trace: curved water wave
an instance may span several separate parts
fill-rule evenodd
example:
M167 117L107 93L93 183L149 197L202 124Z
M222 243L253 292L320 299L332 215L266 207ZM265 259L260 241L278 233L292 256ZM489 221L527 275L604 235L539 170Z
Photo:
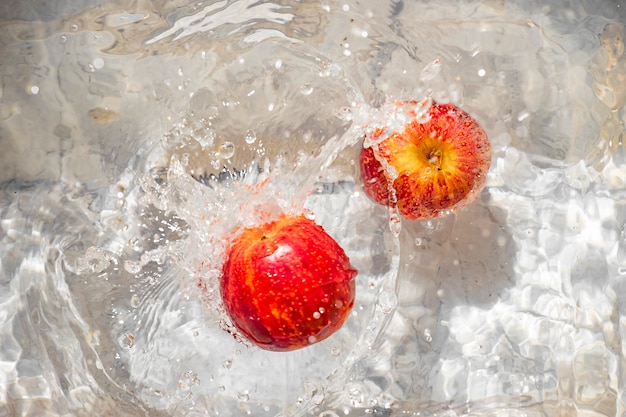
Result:
M581 414L595 416L624 414L623 291L626 269L624 145L624 11L613 2L579 2L576 7L539 2L347 2L252 1L74 2L49 11L23 1L0 4L0 182L0 415L48 416L117 415L139 416L260 415L532 415ZM344 248L359 271L355 309L340 332L323 342L291 353L266 352L237 340L221 307L217 285L225 249L237 226L250 226L284 211L313 216ZM475 204L456 214L436 220L408 222L365 198L358 174L358 154L365 131L386 123L390 101L428 97L458 104L482 122L493 144L493 161L487 188Z

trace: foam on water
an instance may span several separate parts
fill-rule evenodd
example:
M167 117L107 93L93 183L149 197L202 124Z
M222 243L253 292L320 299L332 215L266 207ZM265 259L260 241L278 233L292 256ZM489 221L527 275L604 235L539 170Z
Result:
M0 242L0 415L45 416L120 415L128 416L343 415L564 415L611 416L625 413L624 362L626 255L626 153L623 142L626 103L623 6L610 2L578 1L555 5L545 2L308 2L168 2L162 6L84 1L46 12L24 2L0 4ZM237 231L285 213L304 213L320 224L341 244L358 270L356 305L345 326L329 339L293 353L266 352L237 340L220 304L217 284L225 248ZM358 155L364 136L378 127L402 127L407 117L393 102L418 99L416 114L431 100L456 103L479 120L492 140L493 159L487 187L475 204L446 218L410 222L366 199L359 180Z

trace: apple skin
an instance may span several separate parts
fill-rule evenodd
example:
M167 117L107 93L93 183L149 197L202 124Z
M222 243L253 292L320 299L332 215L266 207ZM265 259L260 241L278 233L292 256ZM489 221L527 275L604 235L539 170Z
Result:
M362 149L360 157L361 176L366 194L376 202L389 206L396 206L403 216L410 219L427 219L439 217L460 209L473 202L484 188L491 162L491 145L485 132L475 119L453 104L441 104L433 102L427 111L429 119L422 124L415 117L403 127L403 131L394 131L379 143ZM415 101L399 102L397 106L406 108L407 114L415 116ZM396 171L397 175L391 182L381 160ZM370 135L374 141L386 132L386 128L379 128Z
M305 347L325 339L340 329L347 318L354 304L356 270L351 265L348 257L338 243L313 221L303 216L292 216L284 215L276 221L245 230L234 239L229 249L227 259L223 266L220 287L225 309L235 327L248 340L264 349L274 351L289 351Z

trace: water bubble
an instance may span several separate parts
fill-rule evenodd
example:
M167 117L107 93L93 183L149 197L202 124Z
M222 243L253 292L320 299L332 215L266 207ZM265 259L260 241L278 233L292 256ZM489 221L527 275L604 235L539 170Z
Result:
M248 130L246 133L245 139L246 143L251 144L253 144L255 141L256 143L257 138L256 134L254 130Z
M354 384L354 385L350 387L347 391L348 395L348 398L351 404L355 407L359 407L363 405L365 401L365 396L358 385Z
M200 128L192 131L191 137L197 141L203 148L205 148L213 145L216 134L213 130L209 129Z
M103 59L98 57L99 58L95 58L93 62L93 67L96 69L102 69L104 66L104 61Z
M140 240L140 239L136 237L133 237L129 239L128 244L132 249L139 252L143 250Z
M60 42L62 43L66 43L68 39L66 35L61 35L60 38Z
M428 329L424 329L424 337L425 341L429 343L433 340L430 329L426 328Z
M95 273L99 273L104 271L110 264L114 257L103 249L96 247L91 247L87 249L84 257L81 261L80 269L83 274L88 272Z
M309 84L302 84L299 89L301 94L307 96L313 93L314 89L314 87Z
M235 152L235 147L234 143L226 141L218 149L219 155L222 159L227 159L232 158Z
M237 393L237 395L238 399L241 401L248 402L250 398L248 389L243 391Z
M73 32L74 32L78 31L78 27L79 28L77 24L73 24L70 26L70 30Z
M393 292L385 291L380 294L379 299L379 304L384 314L390 313L396 306L397 304L397 297Z
M126 203L126 200L123 198L117 198L115 202L115 207L117 210L121 210L125 207Z
M137 294L133 294L131 297L130 302L131 307L135 308L139 307L140 303L141 303L141 299Z
M227 359L227 360L223 362L222 366L226 369L230 369L231 368L233 363L232 359Z
M349 107L342 107L337 111L336 116L340 119L348 122L352 120L353 118L353 113L351 108Z
M131 333L126 332L118 338L118 342L121 348L130 349L134 347L135 343L135 336Z
M199 385L200 381L198 374L192 371L188 371L183 373L179 379L177 388L180 390L190 390L193 385Z

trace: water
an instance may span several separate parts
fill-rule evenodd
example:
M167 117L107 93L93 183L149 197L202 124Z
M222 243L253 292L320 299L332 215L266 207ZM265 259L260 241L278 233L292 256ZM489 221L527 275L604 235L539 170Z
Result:
M620 416L626 413L624 342L626 335L626 154L624 143L626 61L623 41L626 5L610 0L544 3L515 1L457 2L263 2L241 1L144 3L80 1L43 8L26 1L0 4L0 286L0 415L5 416L325 416L480 416ZM359 271L355 309L343 329L328 340L296 352L272 354L238 342L227 331L215 286L226 242L236 226L258 224L265 217L304 210L338 240ZM358 151L365 131L390 119L385 104L396 99L420 99L427 97L459 104L483 124L493 144L493 159L487 187L476 203L455 215L433 221L405 221L366 199L358 177Z

